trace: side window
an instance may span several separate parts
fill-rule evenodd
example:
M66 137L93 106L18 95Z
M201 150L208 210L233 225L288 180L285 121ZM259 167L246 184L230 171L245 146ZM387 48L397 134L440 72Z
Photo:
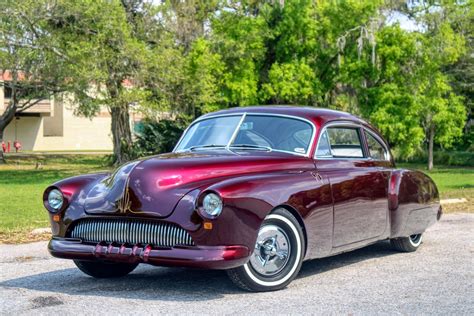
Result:
M359 130L358 128L340 127L335 127L331 128L328 128L327 131L330 147L331 152L333 157L361 158L364 156L360 139Z
M303 129L295 131L294 135L293 135L296 140L303 144L309 143L311 142L312 130L311 128L306 128L308 129Z
M319 157L330 157L332 156L327 131L324 131L319 140L317 150L316 156Z
M377 160L387 160L387 151L386 151L384 146L373 136L369 133L365 131L370 157Z

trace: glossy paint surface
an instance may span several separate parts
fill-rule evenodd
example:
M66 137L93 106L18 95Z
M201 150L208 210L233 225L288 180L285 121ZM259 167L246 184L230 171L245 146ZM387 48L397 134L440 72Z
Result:
M316 164L319 172L326 177L330 179L334 204L334 221L333 246L338 247L355 242L381 237L386 237L385 233L388 232L388 196L387 188L389 173L374 167L372 162L361 160L327 159L325 160L316 160Z
M378 135L367 123L349 114L324 109L285 107L253 107L227 110L206 115L230 115L234 113L260 113L295 116L311 121L316 128L315 140L307 157L288 153L251 150L234 151L225 149L165 154L139 160L124 165L113 174L86 175L61 181L46 189L59 188L68 200L57 223L51 220L54 238L50 244L50 251L55 256L75 259L124 261L131 260L159 265L183 265L210 268L229 268L245 263L250 253L245 250L254 248L257 233L265 217L275 208L282 207L293 213L304 230L306 242L306 259L323 257L361 247L378 240L421 233L438 219L440 210L438 193L432 180L422 173L396 169L392 160L374 160L369 157L358 159L313 158L320 132L327 124L350 123L369 130ZM140 217L148 220L174 223L187 230L197 247L191 249L158 249L151 245L90 244L67 239L76 220L85 217L105 217L109 218ZM224 206L222 214L216 218L208 218L199 210L206 192L214 192L222 197ZM212 229L204 229L204 223L212 223ZM368 151L364 140L364 153Z
M247 258L250 254L249 249L243 246L194 247L160 248L154 248L149 245L117 245L101 243L94 245L86 244L75 241L53 238L48 245L48 249L53 256L66 259L93 260L109 260L117 262L154 264L163 266L172 265L176 265L190 267L200 267L204 266L214 269L227 269L239 266L245 263Z

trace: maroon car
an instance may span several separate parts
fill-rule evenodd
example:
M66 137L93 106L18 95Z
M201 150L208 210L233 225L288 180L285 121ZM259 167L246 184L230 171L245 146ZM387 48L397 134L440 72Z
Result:
M173 152L133 161L120 167L114 172L77 176L60 181L47 188L44 194L44 204L50 214L53 236L48 247L54 257L73 259L80 270L94 277L116 277L128 274L140 263L164 266L182 266L215 269L226 269L231 279L241 288L252 291L280 290L295 278L304 260L330 256L388 239L396 250L408 252L416 250L421 244L423 232L440 218L441 212L437 188L431 179L421 172L395 168L388 145L376 130L364 121L347 113L318 108L265 106L232 109L204 115L192 123L180 139Z

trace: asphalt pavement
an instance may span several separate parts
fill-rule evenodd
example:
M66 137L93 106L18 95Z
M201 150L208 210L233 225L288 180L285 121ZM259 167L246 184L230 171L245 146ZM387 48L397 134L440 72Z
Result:
M441 221L426 232L421 248L416 253L398 253L391 250L388 242L381 242L359 250L333 257L305 262L297 279L284 290L265 293L250 293L241 291L232 284L223 271L208 271L177 268L165 268L140 265L133 273L121 279L97 280L82 274L71 261L52 258L46 250L46 242L17 245L0 245L0 315L32 314L37 315L57 314L62 315L186 314L243 314L247 315L292 314L343 314L347 315L400 314L406 315L437 314L474 315L474 214L446 214Z

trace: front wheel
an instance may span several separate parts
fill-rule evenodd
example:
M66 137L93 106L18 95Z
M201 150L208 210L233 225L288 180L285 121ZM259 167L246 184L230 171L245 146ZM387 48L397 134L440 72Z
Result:
M393 239L390 240L391 245L393 249L394 249L401 252L413 252L417 250L421 244L422 242L422 234L415 234L408 237L404 237Z
M281 208L276 210L266 217L262 225L259 230L254 250L248 263L240 267L228 270L227 272L230 278L236 285L245 290L252 291L270 291L282 289L290 283L297 275L301 267L303 259L305 246L302 228L296 218L289 212L285 209Z
M91 276L95 278L108 278L121 277L126 275L133 271L137 266L139 264L117 263L111 263L96 261L90 261L74 260L74 262L79 269L86 274Z

